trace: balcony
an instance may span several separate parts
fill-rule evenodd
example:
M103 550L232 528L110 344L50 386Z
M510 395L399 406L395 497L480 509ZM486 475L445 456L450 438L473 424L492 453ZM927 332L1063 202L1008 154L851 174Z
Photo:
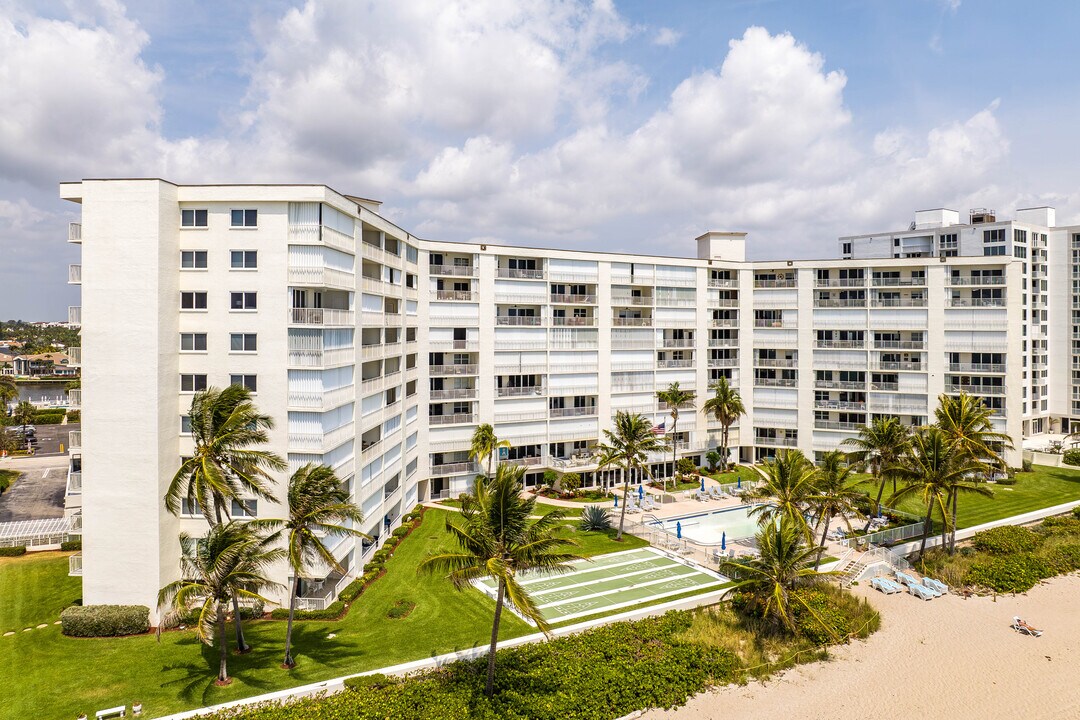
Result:
M754 365L758 367L791 368L797 367L798 361L794 359L776 358L766 358L756 357L754 360Z
M72 264L68 266L68 284L81 285L82 281L81 264Z
M541 386L535 386L511 387L501 387L496 389L496 397L509 397L538 396L543 395L545 389Z
M856 431L858 431L862 424L849 422L827 421L815 421L814 426L816 430Z
M82 576L83 572L82 559L83 559L82 552L69 556L69 576Z
M739 307L739 303L738 299L728 298L721 298L709 297L707 299L707 303L710 308L735 308Z
M947 300L947 307L980 308L1001 308L1006 307L1006 300L1003 298L952 298Z
M73 471L68 473L66 491L66 495L76 495L81 494L81 490L82 486L81 481L81 471Z
M708 367L722 367L720 368L735 367L738 365L738 358L709 358L707 362Z
M793 288L797 287L797 282L795 278L781 279L754 279L754 288Z
M477 275L477 267L470 265L438 265L434 264L428 266L429 275L446 276L471 277Z
M837 278L819 279L815 280L815 287L824 288L836 288L857 287L861 288L866 286L866 278Z
M713 288L738 288L739 284L737 279L732 279L710 278L708 282L708 287Z
M729 328L733 328L738 327L738 320L735 318L712 318L710 321L710 327Z
M596 295L590 294L551 294L550 299L551 303L558 304L596 304L597 300Z
M797 438L779 437L754 437L754 445L764 446L783 447L797 447Z
M474 339L456 339L454 340L435 340L429 341L428 345L429 349L434 351L451 350L477 350L479 346L478 340Z
M870 382L870 390L875 391L899 391L899 382Z
M472 474L479 471L479 466L474 462L470 460L461 462L445 463L431 466L430 471L432 475Z
M355 290L355 277L354 273L326 267L289 267L288 274L288 279L291 284L304 286L337 288L347 290ZM386 293L387 290L380 288L379 292ZM388 288L395 287L380 282Z
M81 316L81 306L69 306L68 311L68 324L73 325L81 325L82 321Z
M866 381L860 381L822 380L818 379L814 383L814 388L824 389L853 390L864 391L866 388Z
M675 360L657 360L656 367L661 369L684 368L690 368L695 367L696 363L693 359L679 359Z
M818 298L814 300L814 307L823 308L866 308L866 298L852 299L836 299L828 298L824 299Z
M510 412L496 412L494 419L496 423L505 422L518 422L539 420L543 420L547 418L548 414L546 410L530 410L532 411Z
M596 415L597 408L594 404L592 407L580 408L552 408L549 412L549 417L554 418L588 418Z
M360 242L362 257L393 267L400 267L402 259L401 256L390 252L380 247L367 242ZM329 229L323 227L325 237L325 231Z
M449 389L430 390L430 399L433 401L440 401L466 399L476 399L478 392L478 388L449 388Z
M512 316L496 315L495 320L496 326L540 326L542 323L542 318L539 316Z
M361 345L361 356L364 361L400 355L402 351L402 344L400 341L379 344Z
M652 318L645 318L647 317L637 318L615 317L612 320L612 325L618 327L652 327Z
M950 276L947 281L948 284L954 286L972 286L1005 285L1005 276Z
M550 319L552 325L558 327L589 327L597 325L597 317L554 317Z
M330 451L355 437L354 423L350 422L340 427L325 433L288 433L288 451L324 453Z
M81 367L82 363L81 352L81 347L70 347L66 349L66 354L70 357L69 367Z
M290 223L288 229L288 243L293 244L322 244L351 254L355 253L355 240L353 236L316 223Z
M328 368L355 363L355 350L351 347L331 349L289 349L288 362L290 367L307 368Z
M472 291L450 290L437 290L432 293L432 299L442 301L472 301L474 298L474 294Z
M680 338L676 339L668 338L664 338L661 342L661 347L668 348L691 348L695 346L695 340L691 339L686 339Z
M527 456L525 457L506 459L499 460L500 465L534 467L544 465L545 461L543 456Z
M81 389L72 389L67 391L68 408L81 408Z
M880 361L871 364L872 369L888 371L921 371L925 369L924 363L916 361Z
M708 347L739 347L739 342L738 338L710 338L708 342Z
M68 431L68 452L77 452L82 450L81 441L81 430L79 431Z
M780 378L754 377L754 385L758 387L782 387L786 388L797 387L798 382L797 379L791 378Z
M958 393L963 392L974 395L1006 395L1006 387L1003 385L995 385L960 383L954 382L946 384L945 392L950 393Z
M948 363L948 370L951 372L977 373L1006 373L1006 368L1005 364L967 363Z
M355 401L355 385L350 385L320 392L305 392L289 391L288 396L288 407L292 409L327 410Z
M926 287L926 282L925 277L911 277L907 278L895 277L876 277L871 280L872 287Z
M823 400L816 400L814 404L814 409L834 410L857 411L864 412L866 409L866 402L860 402Z
M927 306L927 298L874 298L871 303L871 307L876 308L915 308Z
M613 295L611 302L613 306L651 306L653 303L653 296L648 296Z
M827 340L819 339L815 341L815 347L822 349L865 349L865 340Z
M873 345L873 349L904 350L921 350L925 349L925 341L919 340L903 340L899 341L891 340L874 340Z
M499 267L497 270L497 277L504 278L534 280L544 280L545 274L543 269L519 269Z
M476 415L471 413L460 413L462 414L440 415L429 415L429 425L436 426L462 424L471 424L476 422Z
M81 244L82 240L82 228L80 222L69 222L68 227L68 242Z
M316 308L291 308L288 312L288 320L291 325L329 326L355 326L355 311L342 309Z

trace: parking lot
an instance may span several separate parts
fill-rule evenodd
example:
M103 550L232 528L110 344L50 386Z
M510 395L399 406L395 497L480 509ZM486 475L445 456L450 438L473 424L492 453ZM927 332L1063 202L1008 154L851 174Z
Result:
M65 453L68 448L68 432L80 430L80 423L70 423L63 425L36 425L36 433L35 456L61 455L60 447L62 443ZM18 425L13 430L18 431Z

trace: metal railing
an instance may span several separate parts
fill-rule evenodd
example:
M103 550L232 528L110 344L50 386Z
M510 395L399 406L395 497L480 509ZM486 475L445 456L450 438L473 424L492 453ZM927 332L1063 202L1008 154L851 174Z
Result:
M457 388L430 390L430 400L475 399L479 390L475 388Z
M497 270L497 277L503 278L526 279L543 279L545 274L543 269L519 269L500 267Z
M470 277L477 275L477 267L469 265L465 266L461 265L437 265L433 264L428 266L429 274L432 275L455 276Z
M507 316L497 315L495 318L497 326L538 326L542 324L542 318L539 316L524 316L520 315L514 316Z
M554 326L567 326L582 327L595 326L597 323L597 319L595 316L585 317L578 317L574 316L566 317L560 317L556 316L551 318L551 324Z
M350 310L323 308L289 308L289 324L304 325L355 325L355 312Z
M823 340L819 339L815 341L815 347L823 349L865 349L865 340Z
M68 267L68 284L81 284L82 280L81 264L70 264Z
M793 288L797 287L797 282L795 278L775 279L762 279L754 278L754 288Z
M476 414L466 413L461 414L443 415L429 415L429 425L469 424L474 423L476 418Z
M80 222L69 222L68 227L68 243L82 243L82 227Z
M1005 285L1005 276L950 276L947 280L947 284L955 286L973 286L996 285Z
M550 408L549 416L553 418L592 416L598 415L598 406L591 406L589 407L555 408Z
M438 375L442 376L451 375L474 375L478 374L478 364L451 364L449 365L430 365L429 372L433 375Z
M570 304L595 304L597 300L596 294L564 294L552 293L550 297L551 303Z
M462 301L472 301L474 293L471 291L447 290L436 290L433 294L435 300Z

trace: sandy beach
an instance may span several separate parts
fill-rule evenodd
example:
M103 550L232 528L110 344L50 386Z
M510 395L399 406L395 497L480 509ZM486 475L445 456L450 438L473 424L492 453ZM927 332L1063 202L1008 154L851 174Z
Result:
M651 711L640 716L647 719L712 720L792 718L834 720L856 716L884 720L895 718L947 718L951 720L1011 718L1080 718L1080 575L1055 578L1024 595L965 599L949 595L926 603L906 594L885 596L862 585L854 590L869 598L883 615L882 629L870 638L836 649L831 660L797 667L764 683L725 687L692 698L686 706L672 711ZM1042 638L1026 637L1009 628L1015 614L1044 631Z

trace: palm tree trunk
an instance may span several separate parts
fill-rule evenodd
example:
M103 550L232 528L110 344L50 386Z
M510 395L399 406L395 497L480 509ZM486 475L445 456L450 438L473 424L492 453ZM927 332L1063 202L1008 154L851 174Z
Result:
M881 500L886 482L884 478L880 477L878 479L879 489L875 501L875 510L874 515L880 516L881 512ZM868 532L872 517L867 519L867 522L863 530L864 533Z
M958 493L954 492L952 497L951 506L951 535L948 552L951 555L955 553L957 522L957 514Z
M923 534L919 554L920 559L924 555L925 549L929 535L932 529L931 517L933 505L933 499L931 498L928 503L925 517Z
M296 596L298 595L300 578L298 573L294 579L293 587L290 598L285 647L285 655L283 665L286 668L291 669L295 666L295 662L291 654L291 637L294 619Z
M673 414L672 437L673 456L672 475L673 490L675 489L677 474L677 442L676 438L678 418L677 413ZM666 480L665 482L664 488L666 491Z
M729 426L725 424L722 427L721 441L722 445L721 450L721 472L726 474L728 463L728 455L729 451L728 447L729 435Z
M485 694L488 698L493 696L496 658L496 652L499 628L504 595L504 582L500 579L497 596L491 637L489 649L487 675L485 689Z
M623 503L620 514L619 530L617 534L616 541L621 541L623 536L623 532L626 510L626 506L629 490L628 476L627 475L628 469L623 471Z
M824 552L829 526L832 515L823 513L823 527L821 539L819 546L820 550L817 556L814 568L816 572L819 568Z
M238 599L234 594L232 599L232 603L234 615L234 622L237 645L237 650L238 654L244 654L253 650L246 642L242 627L242 621Z
M941 510L942 519L941 540L941 549L947 549L947 545L949 526L949 518L948 509L951 503L951 492L947 495L945 505Z
M217 681L220 684L225 684L229 682L229 678L227 672L227 628L225 607L220 601L217 608L218 618L219 650L219 673Z

